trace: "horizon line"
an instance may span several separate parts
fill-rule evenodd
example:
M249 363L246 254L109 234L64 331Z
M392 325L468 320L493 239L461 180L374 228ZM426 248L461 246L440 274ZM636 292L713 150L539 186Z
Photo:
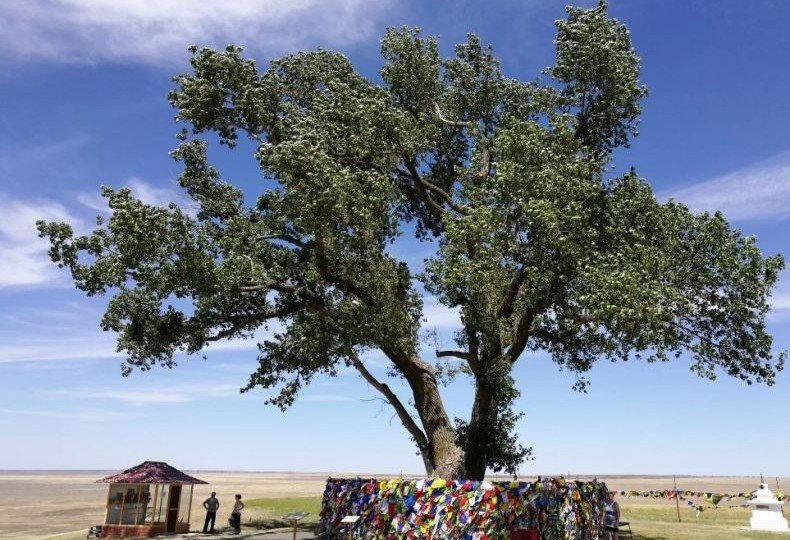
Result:
M495 474L486 475L486 478L511 478L562 477L567 479L580 478L692 478L759 478L766 475L755 474L694 474L690 473L676 474L652 473L627 473L623 474L611 473L601 473L597 474L579 473L553 474L544 473L540 474L509 475ZM347 478L356 477L363 477L416 478L432 478L424 474L399 472L398 474L381 472L323 471L229 469L197 469L185 468L184 472L201 473L235 473L258 474L291 474L314 475L328 475L326 477L343 478L337 474L348 474ZM93 469L12 469L0 468L0 474L11 473L98 473L118 471L118 469L107 469L103 468ZM777 477L782 479L785 475L767 475L766 478Z

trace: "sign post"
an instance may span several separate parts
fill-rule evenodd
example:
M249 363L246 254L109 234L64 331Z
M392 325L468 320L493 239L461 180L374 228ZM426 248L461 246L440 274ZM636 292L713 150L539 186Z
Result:
M306 517L310 512L292 512L282 517L283 521L289 521L293 527L293 540L296 540L298 524L300 520Z
M348 532L347 536L348 540L353 540L353 525L359 520L359 516L350 515L345 517L341 521L341 523L348 524Z

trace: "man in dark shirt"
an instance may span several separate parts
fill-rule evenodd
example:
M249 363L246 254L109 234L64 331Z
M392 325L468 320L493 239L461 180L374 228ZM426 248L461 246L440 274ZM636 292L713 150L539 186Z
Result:
M216 492L212 492L210 497L203 502L203 506L207 511L203 529L203 533L208 533L206 532L214 533L214 529L217 511L219 507L219 502L216 496ZM209 528L209 521L210 523L210 531Z

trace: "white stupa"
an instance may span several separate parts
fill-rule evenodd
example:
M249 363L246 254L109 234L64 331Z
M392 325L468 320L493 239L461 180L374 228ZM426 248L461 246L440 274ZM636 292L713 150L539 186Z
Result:
M765 483L761 483L759 488L748 502L752 510L752 516L750 522L751 529L758 530L784 532L790 532L787 519L784 518L782 511L783 502L778 500Z

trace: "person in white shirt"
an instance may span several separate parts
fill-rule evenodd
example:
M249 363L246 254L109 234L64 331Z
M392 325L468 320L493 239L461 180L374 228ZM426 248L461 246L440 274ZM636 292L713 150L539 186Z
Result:
M241 512L245 505L241 500L242 496L239 494L235 494L235 501L233 509L231 516L231 525L235 530L235 534L240 534L241 530Z

